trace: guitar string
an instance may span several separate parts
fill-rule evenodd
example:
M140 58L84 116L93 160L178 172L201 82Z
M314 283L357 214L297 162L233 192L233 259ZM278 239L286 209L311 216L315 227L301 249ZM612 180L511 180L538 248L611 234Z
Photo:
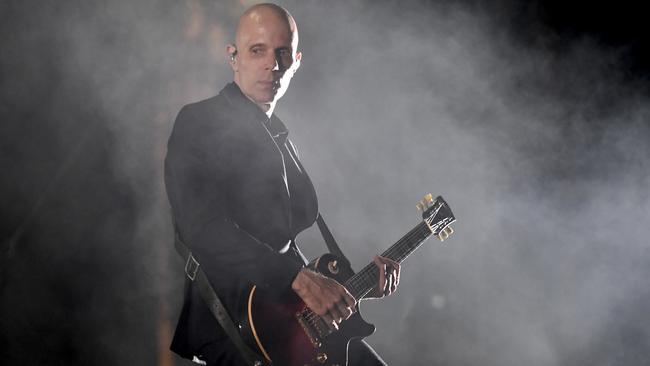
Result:
M433 233L428 226L423 222L414 228L394 245L382 255L390 258L397 254L394 260L401 261L409 255L425 240ZM350 287L357 296L363 295L364 296L371 290L374 283L373 278L377 276L374 272L378 270L376 267L369 264L361 271L350 280L346 282L346 287ZM320 319L320 316L310 311L307 317L310 322L315 319ZM360 289L359 285L364 285ZM418 240L413 241L414 237Z
M387 251L381 255L399 261L406 256L407 252L420 243L427 235L423 235L423 227L417 226L401 239ZM366 295L368 291L364 291L365 288L372 288L378 273L377 267L370 263L356 275L344 284L351 289L355 296L359 298ZM401 253L398 255L394 255L397 253Z
M397 261L401 260L407 253L403 251L403 247L412 244L418 245L431 234L430 229L422 223L415 227L406 235L401 239L386 252L383 256L390 256L389 252L401 251L403 253L397 257ZM377 270L377 267L370 264L351 279L351 281L346 282L346 286L354 287L356 291L359 290L358 285L362 284L366 287L372 287L374 281L369 277L367 272L370 270ZM306 320L310 321L321 317L310 310ZM417 238L414 244L413 239Z
M371 290L375 283L378 275L378 268L371 264L365 268L356 276L353 279L349 284L356 296L360 298L366 295ZM422 232L422 229L414 232L412 236L410 236L406 242L399 243L390 250L382 254L384 256L397 261L400 262L418 246L428 235Z
M404 247L412 244L416 247L433 233L424 222L423 222L415 227L414 228L384 253L383 256L389 257L395 254L394 252L400 253L395 260L399 261L403 260L410 252L404 251ZM369 275L368 271L377 270L377 267L374 267L369 264L350 280L346 282L346 287L349 286L353 287L357 290L361 290L358 286L362 284L366 287L372 288L373 282ZM316 327L319 326L313 322L315 321L322 320L319 315L309 309L308 313L304 318L312 325ZM418 238L415 242L412 239ZM411 250L415 248L407 248Z
M401 239L384 253L381 255L397 261L402 260L425 239L432 233L428 228L419 225L412 229L405 237ZM346 284L358 290L358 284L367 285L373 285L367 282L368 272L370 268L376 268L372 263L367 266L350 280ZM372 277L369 281L372 282ZM374 278L374 273L372 273L372 274ZM418 239L414 241L413 239Z
M399 255L393 260L402 261L407 257L424 241L433 233L425 222L423 222L414 228L406 235L385 252L383 255L390 258L397 253ZM354 292L364 296L372 289L373 282L371 277L377 276L369 271L378 271L377 267L372 266L369 264L349 281L346 282L346 286L353 287ZM324 323L321 317L309 309L308 310L307 320L314 326L319 327L314 321ZM357 287L361 284L369 288L359 292L362 288ZM418 239L413 241L414 237ZM403 247L408 246L408 248Z
M395 252L396 251L401 253L397 258L398 261L402 260L406 255L412 253L403 250L405 246L414 246L408 249L414 249L428 237L432 234L430 230L427 226L418 225L394 245L383 256L388 256L391 251ZM359 278L355 275L351 281L346 282L346 286L354 286L356 291L360 290L357 285L362 284L369 289L359 292L358 295L363 294L364 297L371 289L374 283L371 277L375 277L376 275L369 276L369 271L378 271L377 267L370 264L358 273ZM308 314L304 317L310 324L320 330L318 323L325 323L319 315L308 309ZM414 241L413 239L418 239Z

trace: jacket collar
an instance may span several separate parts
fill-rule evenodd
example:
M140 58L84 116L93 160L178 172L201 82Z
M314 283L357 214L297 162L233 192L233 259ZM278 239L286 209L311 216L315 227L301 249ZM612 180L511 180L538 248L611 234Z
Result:
M245 96L237 84L233 82L226 85L221 92L233 107L251 116L254 120L263 124L273 138L282 140L282 141L286 140L289 131L281 120L273 113L270 120L265 113L253 102Z

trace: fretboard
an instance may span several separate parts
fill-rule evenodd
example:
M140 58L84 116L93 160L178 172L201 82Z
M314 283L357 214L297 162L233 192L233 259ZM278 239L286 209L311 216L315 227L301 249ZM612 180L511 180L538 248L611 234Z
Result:
M428 225L423 221L404 236L384 252L380 256L388 258L400 263L421 245L432 233ZM372 261L360 271L350 278L345 284L346 289L357 299L361 299L367 295L370 291L376 287L379 279L379 274L377 266Z

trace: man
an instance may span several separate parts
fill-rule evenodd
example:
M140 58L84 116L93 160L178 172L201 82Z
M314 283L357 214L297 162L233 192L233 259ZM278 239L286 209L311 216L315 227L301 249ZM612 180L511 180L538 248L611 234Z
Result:
M230 83L215 97L183 107L177 118L169 142L165 165L165 180L178 234L191 249L233 319L237 321L241 290L251 283L271 291L285 291L292 289L308 306L334 328L354 312L356 299L338 282L305 268L305 260L295 242L296 235L314 223L318 213L316 195L312 183L302 167L284 124L273 113L277 102L287 90L291 79L299 67L302 55L298 50L298 31L294 19L285 9L273 4L259 4L250 8L241 16L237 29L235 42L226 48L234 75L234 83ZM209 311L192 282L187 282L185 300L171 348L181 356L206 362L210 365L243 365L244 361L236 348ZM381 276L373 297L383 297L393 292L399 281L399 264L385 258L374 257ZM350 345L351 365L380 365L384 364L365 343L356 341Z

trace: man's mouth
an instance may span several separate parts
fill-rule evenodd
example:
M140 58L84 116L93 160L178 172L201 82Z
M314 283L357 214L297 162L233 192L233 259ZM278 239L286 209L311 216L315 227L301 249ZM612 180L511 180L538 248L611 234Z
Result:
M275 81L271 80L272 81L260 81L259 84L266 88L271 88L275 89L279 88L279 81Z

